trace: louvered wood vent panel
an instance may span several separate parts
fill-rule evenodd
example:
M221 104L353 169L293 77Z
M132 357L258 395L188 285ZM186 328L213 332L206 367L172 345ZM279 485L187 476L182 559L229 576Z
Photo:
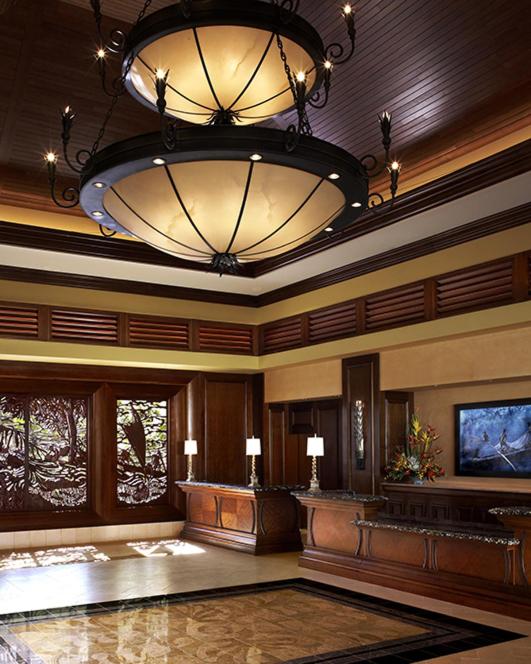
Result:
M439 315L459 313L459 311L485 307L512 301L512 259L485 266L438 278L436 282L437 294L437 311Z
M292 348L302 346L302 323L301 319L293 319L288 321L280 321L276 322L270 326L263 328L262 333L262 344L264 352L274 352L286 350Z
M366 297L366 330L373 330L409 324L424 320L424 286L422 283L408 286L387 293Z
M189 333L188 324L185 322L162 318L158 319L153 319L136 316L129 316L128 323L129 344L132 346L147 347L155 347L171 349L188 349L189 345Z
M0 305L0 335L5 336L13 337L38 338L38 311L37 307L27 307L7 305Z
M103 343L118 343L118 314L109 313L54 309L51 313L51 338L57 340L64 340Z
M199 350L203 351L224 352L230 353L232 352L252 354L253 350L253 330L250 328L244 328L204 325L200 325L198 330Z
M350 336L356 334L356 306L354 302L349 302L329 307L324 310L309 314L309 342L314 343Z
M530 252L528 259L528 293L531 297L531 254Z

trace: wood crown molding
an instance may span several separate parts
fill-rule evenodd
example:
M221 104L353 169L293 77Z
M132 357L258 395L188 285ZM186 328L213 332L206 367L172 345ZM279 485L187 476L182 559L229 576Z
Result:
M151 296L257 308L277 302L411 260L495 233L531 223L531 202L469 223L464 225L374 256L257 296L126 280L89 275L81 275L9 266L0 266L0 279L6 280ZM11 244L2 237L4 226L9 226L9 235L17 246L27 246L21 241L16 243L19 225L0 221L0 243ZM139 246L157 254L161 253L144 244ZM37 232L57 233L48 229L37 229ZM97 242L110 242L104 238L95 238ZM69 237L78 234L63 233ZM171 256L162 254L166 258L173 260Z
M256 296L109 278L90 275L67 274L26 268L0 266L0 279L121 292L249 307L261 307L346 280L527 223L531 222L531 202L443 232L377 255ZM354 226L323 240L313 240L291 252L260 262L244 265L240 277L255 278L286 265L303 259L373 231L384 228L410 217L527 171L531 162L531 139L400 196L392 209L375 216L365 213ZM0 221L0 244L168 267L206 271L203 265L172 256L143 243Z

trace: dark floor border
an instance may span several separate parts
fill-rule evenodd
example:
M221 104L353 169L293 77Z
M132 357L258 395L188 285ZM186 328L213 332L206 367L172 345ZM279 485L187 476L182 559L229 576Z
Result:
M125 611L143 607L160 606L182 602L229 597L290 588L368 612L416 625L427 630L425 634L381 643L291 660L285 664L359 664L363 662L376 664L415 662L522 638L524 635L414 607L302 578L284 580L153 596L124 600L119 600L37 611L20 612L0 615L0 645L20 664L39 664L40 660L11 634L8 626L22 623L86 615L110 611Z

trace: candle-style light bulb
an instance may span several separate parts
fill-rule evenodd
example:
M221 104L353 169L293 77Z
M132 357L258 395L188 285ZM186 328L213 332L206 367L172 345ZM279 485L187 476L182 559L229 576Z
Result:
M106 56L106 52L104 48L102 47L101 47L97 50L96 54L96 58L99 60L104 60Z
M354 27L354 12L352 7L350 3L346 3L343 7L343 16L346 22L349 34L353 31Z
M57 155L54 151L49 151L44 155L44 159L47 165L48 174L48 178L51 185L55 182L56 172L56 166L58 159Z
M399 175L401 170L401 165L398 161L394 160L388 168L390 175L391 180L390 189L391 195L394 200L397 192Z
M296 80L300 83L304 83L306 79L306 73L303 71L298 71L296 75Z
M156 101L157 108L161 116L164 115L166 106L166 98L165 100L167 82L169 74L169 70L164 70L161 68L157 68L155 74L155 85L157 97L157 103Z
M68 144L70 138L70 134L75 114L72 108L68 105L67 105L61 115L62 123L62 132L61 136L64 145Z
M331 70L333 66L333 64L330 60L326 60L323 64L323 65L326 70Z

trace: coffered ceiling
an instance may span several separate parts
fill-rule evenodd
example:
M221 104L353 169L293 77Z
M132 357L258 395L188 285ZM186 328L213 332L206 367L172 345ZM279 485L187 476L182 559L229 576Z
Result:
M325 109L310 113L314 135L337 144L358 156L370 152L379 153L379 134L375 114L384 110L393 111L393 154L402 161L401 194L424 188L431 182L531 138L531 3L527 0L470 0L361 0L355 4L357 15L357 51L351 63L335 72L331 100ZM49 202L42 153L58 143L60 109L70 103L79 114L72 147L77 149L92 145L106 111L109 100L102 94L93 55L97 43L89 0L5 0L0 5L0 119L0 205L56 211ZM431 218L428 223L400 221L402 225L378 239L365 217L359 222L367 227L363 242L355 239L355 231L334 239L329 246L314 245L315 251L325 251L320 262L302 258L295 269L275 265L276 274L251 287L248 279L223 279L188 271L185 264L174 263L172 280L207 288L259 293L311 276L321 270L385 250L397 250L408 242L424 239L475 219L480 208L484 217L503 206L522 205L531 187L517 179L509 189L501 188L490 203L458 205L455 209L471 213ZM158 117L128 97L121 99L101 145L158 128ZM330 0L301 0L299 11L319 29L325 43L344 39L344 26L339 13L340 3ZM102 0L105 30L132 22L142 5L142 0ZM68 217L36 215L29 223L85 233L98 233L97 226L76 213ZM149 12L171 3L167 0L153 0ZM1 214L8 221L20 221L15 214ZM279 118L276 122L284 127L290 118ZM266 269L244 273L256 277Z

